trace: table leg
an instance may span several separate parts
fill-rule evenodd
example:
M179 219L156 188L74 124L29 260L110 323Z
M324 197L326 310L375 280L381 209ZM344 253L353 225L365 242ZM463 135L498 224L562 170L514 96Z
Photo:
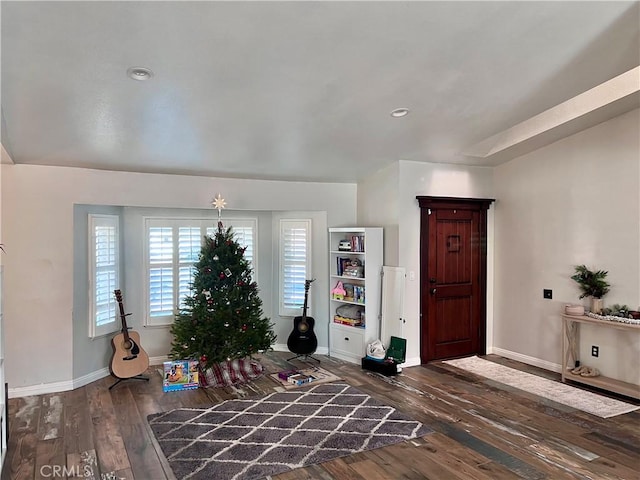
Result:
M578 361L578 354L577 350L578 346L578 323L567 319L563 319L564 328L563 347L564 354L563 359L564 362L562 375L564 380L566 370L572 370L575 366L575 362Z

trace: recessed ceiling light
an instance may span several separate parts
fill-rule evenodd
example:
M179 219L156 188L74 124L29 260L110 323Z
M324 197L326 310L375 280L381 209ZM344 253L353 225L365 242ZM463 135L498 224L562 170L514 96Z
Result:
M398 118L406 116L409 112L409 108L398 108L391 111L390 115L393 117Z
M150 69L142 67L132 67L127 70L127 76L135 80L140 81L144 81L153 77L153 73Z

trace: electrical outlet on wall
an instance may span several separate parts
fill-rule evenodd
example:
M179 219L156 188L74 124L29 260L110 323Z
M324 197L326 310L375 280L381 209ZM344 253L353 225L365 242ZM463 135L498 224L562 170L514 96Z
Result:
M594 357L599 357L599 347L600 346L592 345L591 350L591 355Z
M543 298L548 299L552 299L552 290L550 289L543 289Z

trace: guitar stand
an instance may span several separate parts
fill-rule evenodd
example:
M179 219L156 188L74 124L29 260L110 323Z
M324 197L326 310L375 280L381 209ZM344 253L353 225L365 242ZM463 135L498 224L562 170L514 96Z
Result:
M109 387L109 391L110 390L116 386L116 385L125 380L133 379L149 381L149 377L141 375L136 375L136 376L125 378L121 378L115 377L119 379L113 384Z
M287 360L287 361L296 360L302 358L304 359L300 361L304 361L308 358L320 363L320 360L316 358L311 355L307 354L300 354L302 355L297 355L288 359Z

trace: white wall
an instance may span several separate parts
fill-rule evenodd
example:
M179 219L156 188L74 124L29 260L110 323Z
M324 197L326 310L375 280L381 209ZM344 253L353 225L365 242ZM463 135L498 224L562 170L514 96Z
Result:
M605 299L605 304L620 303L637 309L640 303L640 135L640 109L630 112L495 168L495 188L497 200L495 214L495 283L494 344L499 354L513 352L549 368L559 369L561 364L561 311L565 303L578 303L579 290L570 277L576 264L585 264L592 268L608 270L612 289ZM582 328L581 345L583 363L600 369L603 374L640 384L638 363L639 334L631 335L600 328ZM585 350L592 345L600 345L600 358L594 358ZM542 292L546 288L553 289L553 300L544 300Z
M399 185L399 161L394 163L370 175L358 184L358 194L357 210L358 226L367 227L384 227L384 265L391 266L399 266L398 259L399 247L398 243L399 213L398 207Z
M169 208L207 208L213 196L219 191L227 201L227 207L239 210L284 211L294 210L326 212L327 226L354 224L356 219L356 186L349 184L286 182L116 172L69 168L19 165L2 165L2 239L11 253L5 256L4 312L6 339L6 370L10 388L34 387L34 392L40 384L54 384L60 389L71 388L73 377L72 328L73 290L73 204Z
M407 364L420 364L420 209L415 196L440 196L474 198L493 198L493 176L491 168L462 166L406 161L400 162L373 174L358 185L358 224L375 226L380 225L385 227L385 264L405 267L407 274L405 293L404 314L405 319L404 336L407 340ZM492 245L493 217L492 208L489 212L488 239L489 257L488 261L492 261ZM387 226L391 228L390 237L394 251L389 251ZM492 311L489 309L487 321L489 330ZM492 282L492 271L490 269L488 283L490 289Z

